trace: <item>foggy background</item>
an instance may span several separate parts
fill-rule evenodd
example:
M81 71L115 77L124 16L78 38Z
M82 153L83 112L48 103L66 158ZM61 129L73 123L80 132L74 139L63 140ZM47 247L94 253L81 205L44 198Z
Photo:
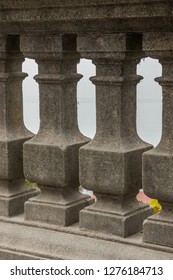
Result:
M162 70L161 65L155 60L148 58L141 61L138 67L138 74L144 77L144 78L137 87L137 130L138 134L143 140L156 146L159 142L161 137L162 124L162 96L161 87L153 79L162 75ZM95 75L95 67L90 60L82 59L78 67L78 72L84 76L78 84L78 118L79 128L83 134L92 138L94 137L96 129L95 93L95 87L89 80L90 77ZM33 132L37 133L39 126L39 98L38 85L32 77L38 73L37 63L27 58L23 64L23 71L30 75L24 80L23 87L24 111L24 122L26 127Z

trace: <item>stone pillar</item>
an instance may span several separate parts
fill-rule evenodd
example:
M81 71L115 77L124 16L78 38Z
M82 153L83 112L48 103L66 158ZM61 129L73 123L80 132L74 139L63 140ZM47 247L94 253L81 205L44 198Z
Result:
M147 55L158 60L162 65L162 77L155 79L163 87L163 101L162 132L162 137L160 142L156 148L148 152L143 155L143 182L144 192L149 196L153 198L158 199L163 209L160 213L152 216L147 219L144 224L144 241L147 242L173 247L173 170L173 33L146 33L144 36L144 49Z
M83 57L91 59L96 66L96 77L92 77L91 80L96 86L96 134L94 138L91 142L80 149L80 182L83 187L89 190L93 190L97 198L97 202L91 206L86 208L80 212L80 227L93 230L104 231L117 235L125 237L141 230L143 221L150 213L149 208L136 201L135 197L141 187L142 157L143 152L149 150L152 146L143 142L138 136L136 132L136 85L141 80L141 76L136 75L136 66L143 56L141 49L141 37L137 35L115 34L111 35L106 34L100 36L92 35L78 37L78 50Z
M41 189L41 194L37 197L29 200L25 205L25 216L26 220L38 221L66 226L79 220L79 211L84 207L89 204L90 199L78 192L79 182L79 167L78 158L79 148L90 140L83 136L78 129L77 114L77 92L76 94L77 82L83 77L76 72L77 64L80 58L76 51L76 37L72 35L56 36L45 36L39 35L37 36L29 36L21 38L21 47L27 57L34 58L38 64L39 73L34 77L39 84L40 100L40 128L38 134L24 145L24 169L25 175L30 181L38 183Z
M23 167L23 143L27 140L34 136L24 127L23 120L22 88L22 81L28 75L22 72L22 63L24 58L19 49L19 36L10 36L0 35L0 216L11 216L24 212L24 202L30 197L37 194L37 192L30 189L24 184Z

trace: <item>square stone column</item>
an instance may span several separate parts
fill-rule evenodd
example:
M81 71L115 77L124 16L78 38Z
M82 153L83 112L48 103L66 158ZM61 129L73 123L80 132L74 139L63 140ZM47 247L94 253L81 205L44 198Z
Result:
M156 148L148 152L143 154L143 182L144 192L149 196L153 198L158 199L163 209L160 213L152 216L147 219L144 224L144 241L146 242L173 247L173 33L148 33L144 34L144 40L143 47L147 55L153 58L158 59L162 66L162 77L156 78L156 81L162 86L163 92L163 105L162 128L162 137L160 142Z
M151 212L149 207L137 202L135 197L142 185L142 153L152 148L152 146L142 141L138 136L136 132L136 85L141 80L141 76L136 75L136 67L143 55L141 48L141 37L137 35L115 34L104 34L102 35L86 35L78 38L78 50L84 58L91 59L96 66L96 77L92 77L91 80L96 86L96 134L94 138L91 142L80 149L80 183L86 189L93 190L97 198L97 202L91 206L87 207L80 212L80 227L98 231L104 231L113 234L125 237L137 232L141 230L143 221Z
M23 165L23 143L33 136L25 127L23 123L22 85L22 81L27 75L26 73L22 73L22 63L24 58L19 49L19 36L11 36L0 35L0 216L11 216L24 212L24 202L29 198L37 194L37 191L33 191L24 184Z
M40 100L40 128L38 134L24 145L24 170L26 178L33 182L36 182L41 187L41 194L37 197L29 200L25 205L25 219L28 220L43 222L65 226L78 221L79 217L79 211L84 207L89 204L90 198L83 195L78 192L79 182L79 167L78 158L79 148L90 140L83 136L78 129L77 114L77 82L81 79L81 75L77 74L77 64L80 58L76 51L76 38L74 35L60 36L61 35L44 36L40 35L36 36L21 37L21 47L27 57L34 58L38 64L39 73L34 77L39 84Z

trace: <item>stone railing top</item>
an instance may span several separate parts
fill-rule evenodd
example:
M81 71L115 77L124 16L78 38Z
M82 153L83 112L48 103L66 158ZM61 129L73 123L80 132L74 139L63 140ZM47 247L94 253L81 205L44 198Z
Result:
M67 6L71 7L78 6L90 6L110 5L124 5L131 4L143 4L147 5L153 3L158 3L156 4L165 3L172 3L172 0L29 0L31 1L25 0L12 0L14 1L8 0L1 0L0 3L0 7L4 9L8 9L8 8L12 9L21 8L40 8L47 7L45 8L54 7L62 7Z
M61 1L49 0L16 0L12 1L8 0L2 0L0 3L0 32L9 33L42 32L43 30L46 32L61 32L65 33L82 32L132 32L155 31L173 31L173 0L113 0L65 0Z

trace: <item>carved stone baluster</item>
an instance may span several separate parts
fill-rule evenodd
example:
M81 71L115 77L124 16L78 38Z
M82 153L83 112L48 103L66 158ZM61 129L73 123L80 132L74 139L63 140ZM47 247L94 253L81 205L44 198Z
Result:
M22 63L24 58L19 49L19 36L10 36L0 35L0 216L11 216L24 212L24 202L29 198L37 194L37 192L32 190L25 185L23 171L23 143L27 140L34 136L24 127L23 120L22 88L22 81L27 75L26 73L22 73Z
M163 209L160 213L152 216L147 219L144 224L144 241L157 244L169 246L173 247L173 170L173 33L163 32L165 33L146 33L144 36L144 49L147 55L158 60L162 65L162 77L155 79L162 86L163 92L163 96L162 137L158 146L153 150L148 152L143 155L143 184L145 193L152 198L158 199Z
M94 138L91 142L80 149L80 181L82 186L87 189L93 190L97 197L97 202L91 206L87 207L80 212L80 226L88 229L104 231L125 237L141 230L143 220L151 213L149 208L136 201L135 197L141 187L142 157L143 152L149 150L152 146L143 142L138 136L136 132L136 84L141 80L141 76L136 75L136 66L143 54L141 51L141 37L137 35L116 34L112 35L104 34L106 35L86 35L78 38L78 50L84 58L91 59L96 66L96 77L92 77L91 80L96 86L96 134Z
M79 167L78 158L79 148L83 145L90 141L79 132L77 120L77 99L76 92L77 82L81 79L81 75L77 74L76 69L80 58L76 51L76 37L72 35L62 36L45 36L39 35L35 37L31 36L21 38L21 45L23 50L27 57L34 58L38 64L39 73L34 77L39 84L40 98L40 128L38 134L24 145L24 169L25 175L30 181L38 183L41 188L41 194L37 197L28 201L25 205L25 219L32 220L65 226L78 221L79 217L79 211L88 204L89 199L78 192L79 182Z

